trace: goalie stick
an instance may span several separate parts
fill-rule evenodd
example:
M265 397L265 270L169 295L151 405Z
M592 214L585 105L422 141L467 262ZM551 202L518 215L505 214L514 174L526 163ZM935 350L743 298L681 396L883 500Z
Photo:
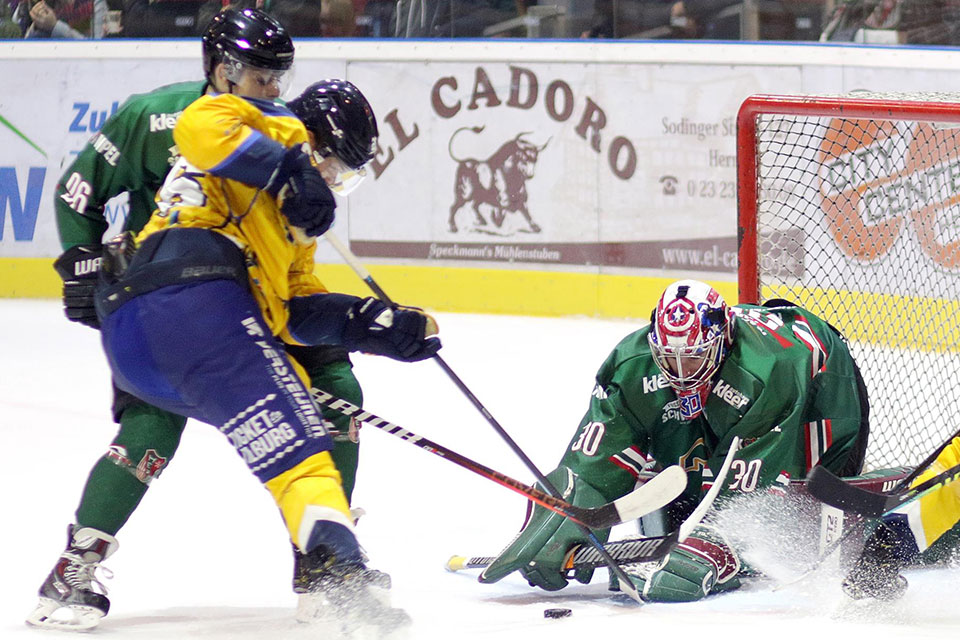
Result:
M545 507L592 529L606 529L623 522L635 519L666 505L682 493L687 483L685 472L677 465L669 467L641 487L623 497L595 508L578 507L489 468L426 438L422 437L357 406L314 387L312 394L318 403L397 437L506 487Z
M678 530L666 535L632 538L610 542L603 546L605 550L618 564L629 564L649 562L659 560L668 553L698 525L713 504L724 483L733 459L740 444L740 439L735 437L713 484L696 508L681 524ZM603 567L606 563L594 547L582 545L577 545L568 552L563 561L562 570L569 576L578 569L594 569ZM468 557L454 555L448 560L445 567L448 571L454 572L465 569L486 568L495 560L497 556L486 556Z
M667 535L626 539L610 542L604 545L605 551L619 564L631 564L659 560L677 544L678 531ZM605 567L605 562L596 550L592 546L578 545L571 550L565 558L561 569L569 575L576 570L586 568L595 569ZM487 568L498 556L488 556L468 557L455 555L448 560L445 567L448 571L454 572L466 569Z
M550 482L516 443L506 431L439 354L434 354L431 358L438 364L460 391L464 394L510 448L518 456L548 494L558 499L562 495ZM369 272L330 229L323 235L355 272L385 304L394 308L395 304L382 288L376 283ZM636 603L642 603L639 593L625 573L605 551L602 544L590 528L581 522L576 522L578 526L591 544L604 559L610 570L624 586L624 590Z

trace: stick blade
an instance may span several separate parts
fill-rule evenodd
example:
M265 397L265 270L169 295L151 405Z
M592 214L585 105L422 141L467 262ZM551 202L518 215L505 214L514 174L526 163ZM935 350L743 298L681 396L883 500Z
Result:
M685 471L677 465L672 465L632 492L612 502L621 522L634 520L665 506L674 500L686 489L687 479Z
M809 493L824 503L847 512L851 512L870 517L880 517L887 509L887 504L890 496L876 493L851 485L821 466L816 466L808 476L806 487Z

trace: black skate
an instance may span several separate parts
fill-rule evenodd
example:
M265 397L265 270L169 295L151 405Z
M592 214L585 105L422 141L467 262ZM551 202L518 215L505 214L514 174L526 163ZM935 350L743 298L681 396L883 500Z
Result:
M904 563L903 555L895 533L885 525L881 525L869 538L855 565L842 583L842 589L847 596L855 600L871 598L884 601L890 601L900 598L909 586L906 578L899 573Z
M402 610L389 605L390 578L386 573L366 568L366 559L350 526L339 521L318 517L313 523L304 546L307 550L302 560L304 593L299 596L297 620L321 629L322 635L355 640L398 638L410 624L411 618Z
M310 554L302 554L295 545L291 545L294 557L294 571L292 585L294 593L299 595L309 592L311 583L316 578L316 574L324 570L326 559L320 559L320 554L316 553ZM365 514L365 510L358 507L349 509L355 526L359 520ZM359 548L361 562L366 563L367 558L362 548ZM388 574L381 574L387 579L386 589L390 588Z
M96 578L95 573L101 562L117 550L118 544L113 536L92 528L72 525L68 528L68 546L39 590L39 604L26 620L28 624L39 627L81 631L89 630L97 626L100 619L108 613L110 604L103 584Z
M362 563L336 563L335 559L320 548L308 554L302 554L301 565L305 568L301 594L298 601L297 620L314 625L326 627L333 637L362 638L386 638L404 630L411 622L409 615L401 609L392 607L389 602L390 576L383 572L368 568Z

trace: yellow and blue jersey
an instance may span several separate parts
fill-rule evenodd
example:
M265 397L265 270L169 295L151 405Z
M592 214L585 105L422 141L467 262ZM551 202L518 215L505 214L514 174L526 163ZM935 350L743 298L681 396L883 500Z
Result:
M226 236L243 251L252 292L271 331L288 342L295 342L286 329L288 314L287 304L291 297L327 292L313 272L316 241L305 243L297 241L275 198L265 190L287 149L308 143L308 136L302 122L283 106L269 101L243 98L230 94L202 96L185 109L174 130L174 138L181 155L157 195L157 210L139 236L139 241L158 231L174 227L210 229Z
M901 518L905 517L910 530L914 537L919 551L924 551L948 531L960 523L960 482L955 481L944 485L896 511ZM940 453L930 467L916 478L910 486L916 486L960 463L960 438L954 438Z

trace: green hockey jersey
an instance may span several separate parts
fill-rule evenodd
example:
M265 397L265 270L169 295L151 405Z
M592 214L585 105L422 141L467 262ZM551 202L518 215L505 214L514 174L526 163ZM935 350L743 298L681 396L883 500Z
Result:
M59 237L64 249L79 245L101 245L109 223L104 212L105 206L110 199L125 192L129 192L129 211L123 228L137 232L145 225L155 207L154 196L179 155L173 140L173 131L176 121L183 109L202 95L207 84L203 81L170 84L147 93L132 95L89 141L61 177L56 187L54 201Z
M735 435L744 440L725 483L724 493L749 492L803 477L818 463L837 473L859 473L867 429L854 362L842 338L825 321L798 307L767 308L740 304L734 307L734 341L704 404L704 412L690 420L682 420L677 397L657 367L648 343L649 326L634 332L620 342L599 369L589 407L561 462L611 500L630 492L642 471L678 463L688 474L687 496L694 498L711 484Z

